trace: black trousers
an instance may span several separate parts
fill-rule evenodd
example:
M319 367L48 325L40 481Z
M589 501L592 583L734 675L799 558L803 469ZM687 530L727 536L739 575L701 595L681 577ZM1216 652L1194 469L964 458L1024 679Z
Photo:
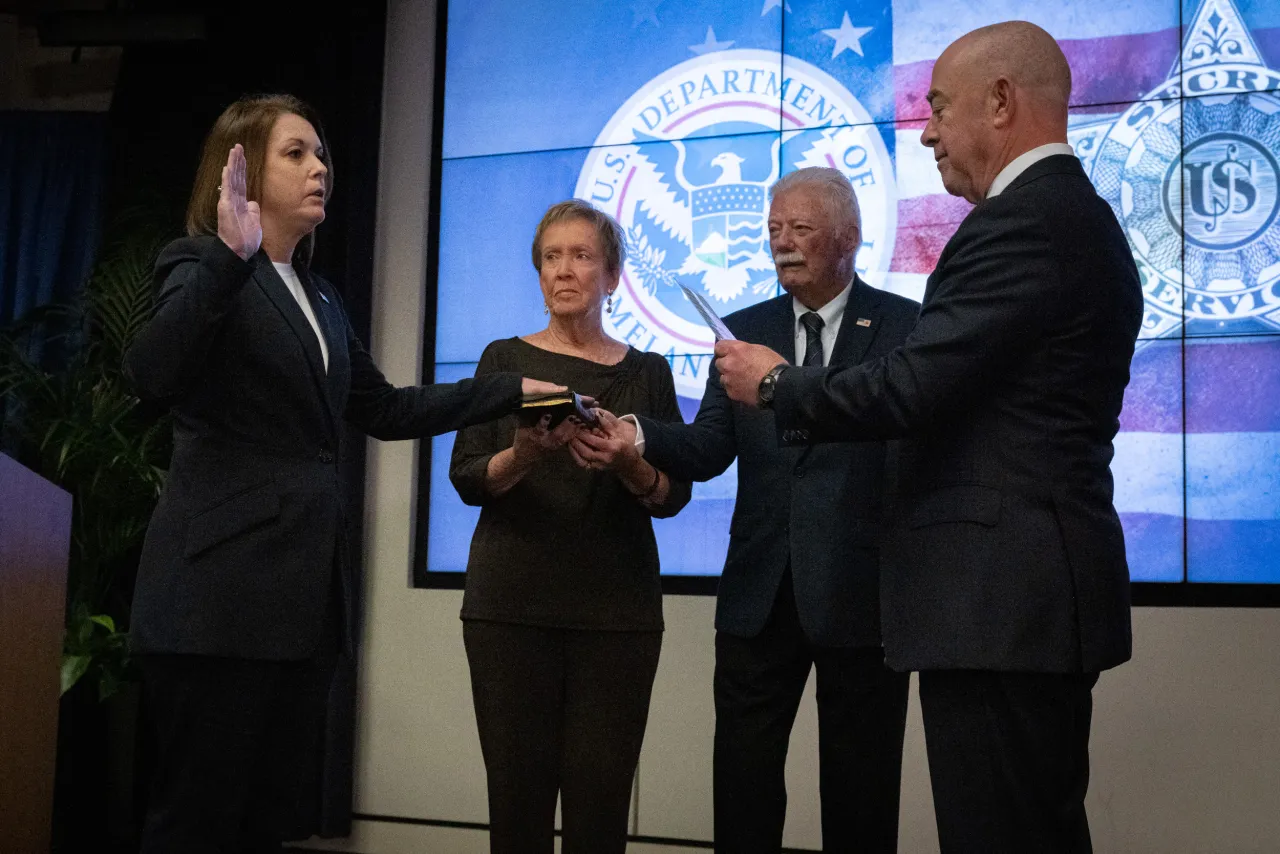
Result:
M299 787L299 781L319 779L318 765L322 762L325 706L337 654L300 662L259 661L188 655L139 655L144 675L149 716L153 723L157 766L144 828L141 854L255 854L280 851L282 840L293 837L291 828L319 810L319 792Z
M897 850L902 753L910 674L892 672L885 667L882 648L820 648L806 640L797 614L790 572L785 574L769 620L759 636L743 638L720 632L716 636L714 778L715 851L725 854L780 852L786 811L785 764L790 734L810 669L816 667L823 850L827 852L868 852L891 854Z
M553 850L557 793L561 800L562 854L621 854L625 851L631 790L647 720L651 690L659 658L662 636L660 632L581 631L469 620L464 622L464 637L480 741L486 767L490 821L490 850L496 854L550 854Z
M942 854L1089 854L1092 850L1084 802L1089 776L1088 744L1092 707L1091 689L1099 676L1095 673L1070 675L979 671L927 671L920 673L920 694L929 766Z
M322 793L315 785L323 779L324 744L329 695L346 635L341 585L335 569L315 655L302 661L269 661L180 654L139 656L156 765L139 854L256 854L281 851L282 841L304 838L318 825Z

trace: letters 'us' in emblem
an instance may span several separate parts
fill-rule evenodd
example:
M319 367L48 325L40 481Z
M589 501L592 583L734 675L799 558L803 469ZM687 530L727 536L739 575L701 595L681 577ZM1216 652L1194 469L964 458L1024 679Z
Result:
M1280 330L1280 191L1280 73L1266 66L1233 0L1202 0L1168 80L1113 121L1075 124L1068 134L1100 194L1111 204L1131 243L1142 280L1146 304L1142 339L1188 334L1245 334Z

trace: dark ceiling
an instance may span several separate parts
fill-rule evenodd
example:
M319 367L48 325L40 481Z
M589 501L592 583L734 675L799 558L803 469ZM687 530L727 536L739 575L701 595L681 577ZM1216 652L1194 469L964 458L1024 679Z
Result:
M109 10L119 12L141 11L154 12L179 12L203 9L210 4L205 0L0 0L0 14L18 15L24 19L32 19L41 14L72 11L104 11Z

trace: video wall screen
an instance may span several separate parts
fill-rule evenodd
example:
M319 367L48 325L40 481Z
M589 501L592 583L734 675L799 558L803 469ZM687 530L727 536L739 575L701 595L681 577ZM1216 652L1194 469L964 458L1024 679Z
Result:
M548 205L572 195L611 213L626 229L629 257L606 329L618 339L669 358L685 418L692 421L704 388L713 340L677 287L695 288L723 315L779 294L764 228L767 186L791 170L818 164L842 169L858 191L865 230L857 270L873 286L920 300L927 274L970 205L945 193L929 151L919 143L932 64L951 40L978 26L1010 19L1032 20L1059 38L1075 78L1068 140L1130 237L1147 305L1112 465L1134 581L1280 583L1280 2L1257 0L1085 0L1050 4L1017 0L821 0L526 0L472 0L448 4L446 28L439 193L438 269L432 376L439 382L469 376L489 341L538 331L546 323L529 249L535 226ZM696 487L690 504L677 518L655 521L664 575L716 576L724 559L736 485L736 467ZM432 441L430 477L419 484L428 527L417 580L463 572L478 510L463 505L447 480L452 435ZM739 201L730 206L698 204L728 186Z

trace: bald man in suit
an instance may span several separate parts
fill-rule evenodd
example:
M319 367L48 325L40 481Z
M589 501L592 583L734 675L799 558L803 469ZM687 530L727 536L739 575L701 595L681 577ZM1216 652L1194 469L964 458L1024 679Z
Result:
M975 30L949 46L935 65L928 99L933 109L921 141L933 151L945 188L977 205L948 243L928 281L918 324L904 344L879 360L841 369L790 367L780 353L738 341L717 344L717 367L729 398L772 409L785 438L802 430L814 442L902 438L901 497L890 525L882 574L884 641L890 667L920 671L920 694L941 847L944 854L1082 853L1092 851L1085 809L1092 688L1100 673L1131 656L1129 576L1109 465L1144 301L1131 251L1110 206L1096 194L1066 139L1071 70L1052 36L1030 23L1011 22Z

